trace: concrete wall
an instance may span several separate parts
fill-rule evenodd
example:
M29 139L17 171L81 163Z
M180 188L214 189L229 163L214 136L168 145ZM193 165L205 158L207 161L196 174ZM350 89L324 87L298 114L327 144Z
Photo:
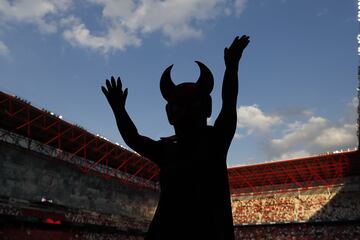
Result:
M139 189L129 185L125 185L114 179L105 179L87 174L82 173L79 168L70 163L56 159L7 143L0 141L0 195L34 201L40 201L42 197L50 198L55 203L71 207L87 209L106 213L121 214L138 217L152 218L158 199L158 193L145 189Z

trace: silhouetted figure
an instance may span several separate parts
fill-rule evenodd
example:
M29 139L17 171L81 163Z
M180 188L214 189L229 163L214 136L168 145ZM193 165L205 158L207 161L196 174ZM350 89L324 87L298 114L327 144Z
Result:
M224 56L226 68L222 90L222 98L223 102L221 111L213 126L207 126L207 119L211 114L212 109L210 96L214 82L212 73L204 64L197 62L201 72L197 83L182 83L175 86L170 75L172 65L165 70L160 81L161 93L167 102L166 111L169 122L175 128L175 135L156 141L144 136L140 135L125 109L125 103L128 91L122 89L122 84L119 77L116 82L114 77L106 81L107 89L102 86L102 90L110 104L114 113L119 131L127 145L135 151L157 164L160 169L160 198L156 212L145 239L150 240L172 240L179 239L186 240L190 239L203 240L233 240L234 238L230 196L226 160L227 153L236 129L237 119L236 106L238 91L238 66L243 51L249 42L249 37L244 35L240 38L236 37L230 47L224 49Z

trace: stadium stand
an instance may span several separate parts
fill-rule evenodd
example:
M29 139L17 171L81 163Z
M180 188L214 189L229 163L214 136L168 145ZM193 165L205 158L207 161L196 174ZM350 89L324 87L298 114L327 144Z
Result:
M84 129L76 125L67 122L55 114L32 106L29 102L0 91L0 181L3 185L0 189L0 239L107 239L142 240L155 211L158 193L158 168L145 158ZM360 159L358 151L341 151L337 153L325 154L304 158L228 168L236 239L360 239Z
M327 221L354 220L360 216L360 202L358 196L359 192L349 192L341 191L341 185L334 187L319 188L301 192L292 192L285 194L279 194L263 196L245 197L233 197L233 215L235 224L251 223L252 224L277 223L282 223L312 221ZM340 191L341 195L336 196Z
M349 222L337 223L325 223L311 224L307 223L289 224L260 225L246 226L239 226L235 228L235 233L236 239L243 239L256 240L260 239L283 240L293 239L300 240L312 240L316 239L327 240L359 239L360 233L360 227L358 223L354 222L349 223Z
M359 151L347 151L334 154L327 154L300 159L289 160L231 168L228 173L236 178L230 178L232 195L232 203L235 232L237 239L300 239L304 240L311 239L360 239L360 164Z

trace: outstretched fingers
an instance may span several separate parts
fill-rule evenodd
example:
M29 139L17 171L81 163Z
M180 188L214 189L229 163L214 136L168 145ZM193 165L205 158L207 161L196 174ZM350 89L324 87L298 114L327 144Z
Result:
M230 47L235 46L233 45L237 45L236 44L239 40L239 36L236 36L232 43Z
M114 88L112 84L113 81L110 82L107 78L105 83L106 87L105 86L101 86L101 89L104 94L108 100L109 101L111 101L111 99L114 93ZM113 77L110 79L113 80Z
M123 99L124 103L125 104L127 97L128 93L128 89L127 87L124 91L123 96L124 101Z
M120 77L118 77L116 81L116 85L115 82L115 78L114 80L115 90L118 94L123 95L124 93L122 89L122 83Z
M230 48L237 52L241 52L245 49L249 42L249 36L245 35L244 34L241 38L237 37L235 39L233 43Z
M122 88L122 84L119 76L115 81L115 76L111 76L110 80L106 78L106 82L105 85L107 86L101 86L102 91L106 97L110 105L114 112L114 113L118 114L121 109L124 109L125 104L128 93L128 89L126 88L123 92Z
M108 99L109 95L109 94L107 90L104 86L101 86L101 89L104 94Z
M250 37L246 35L243 35L239 41L241 43L247 45L249 43L249 39Z
M106 97L117 97L121 96L126 98L127 94L127 90L126 88L123 92L122 87L122 83L120 77L117 77L116 81L114 76L111 76L110 80L108 79L106 79L106 86L107 87L103 86L101 88Z
M114 92L118 92L122 93L122 85L120 77L119 76L115 82L115 77L113 76L111 76L110 80L106 79L106 88L104 87L107 92L110 93Z
M116 84L115 79L112 75L111 78L111 84L112 88L116 89Z
M107 91L110 92L112 88L110 81L107 79L106 78L106 83Z
M121 89L122 89L122 83L120 77L118 77L117 80L117 87Z
M249 37L250 36L244 35L242 35L241 39L248 39Z

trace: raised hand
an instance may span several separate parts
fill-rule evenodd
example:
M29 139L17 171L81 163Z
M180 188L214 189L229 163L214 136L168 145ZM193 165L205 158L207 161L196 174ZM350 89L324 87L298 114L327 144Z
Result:
M111 83L107 78L106 81L106 87L103 86L101 87L102 91L106 97L115 115L119 114L120 113L125 110L125 105L128 92L128 91L127 87L123 92L122 88L122 84L119 76L115 82L115 79L112 75L111 79Z
M250 41L249 40L249 36L245 35L243 35L240 39L239 36L236 37L230 47L224 49L224 58L226 67L235 67L237 70L239 62L242 55L243 51L246 47Z

